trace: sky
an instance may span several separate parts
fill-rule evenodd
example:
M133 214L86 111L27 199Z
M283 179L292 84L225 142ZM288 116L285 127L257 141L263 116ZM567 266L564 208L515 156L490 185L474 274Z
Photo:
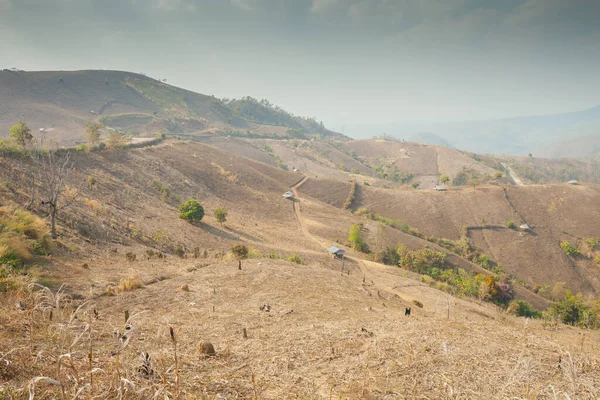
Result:
M157 79L168 79L168 83L221 98L247 96L266 98L296 115L316 117L332 129L360 138L370 126L472 120L557 113L590 108L600 103L600 0L191 0L0 0L0 68L47 70L110 69L145 73Z

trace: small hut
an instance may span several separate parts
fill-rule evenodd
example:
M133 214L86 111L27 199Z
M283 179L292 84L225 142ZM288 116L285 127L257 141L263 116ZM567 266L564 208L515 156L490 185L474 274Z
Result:
M287 199L293 199L294 195L292 191L286 191L282 196Z
M526 231L530 230L530 228L527 224L523 224L519 226L520 229L524 231Z
M345 250L343 250L335 246L333 246L328 249L328 250L331 255L332 253L333 258L341 258L344 256L345 252Z
M572 179L574 180L570 180L566 183L573 185L575 185L579 184L578 180Z
M435 188L436 191L447 191L447 186L445 185L436 185Z

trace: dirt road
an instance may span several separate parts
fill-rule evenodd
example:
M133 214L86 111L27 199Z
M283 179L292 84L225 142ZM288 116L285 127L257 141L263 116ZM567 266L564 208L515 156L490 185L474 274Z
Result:
M517 185L521 186L525 186L525 185L522 181L510 167L504 163L501 163L501 164L509 173L511 177L515 182Z

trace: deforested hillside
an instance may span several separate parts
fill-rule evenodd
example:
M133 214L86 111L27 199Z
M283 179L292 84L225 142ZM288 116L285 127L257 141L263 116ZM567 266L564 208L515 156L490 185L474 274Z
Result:
M194 134L204 132L217 132L241 135L273 136L284 136L291 134L301 137L306 135L342 136L328 130L321 124L312 119L297 117L266 102L251 101L247 99L225 102L219 99L172 86L160 80L150 78L140 74L116 71L62 71L32 72L5 70L0 72L0 137L7 137L10 127L20 120L25 120L33 130L43 129L49 138L64 144L73 144L83 141L85 125L90 120L95 120L105 125L108 130L114 130L133 135L154 135L158 130L171 134ZM257 103L257 107L239 106L248 103Z
M460 395L492 398L496 395L550 397L554 393L588 397L598 395L597 333L558 323L597 327L596 304L566 291L580 281L551 264L544 272L570 280L552 289L553 298L517 282L520 271L496 265L495 253L487 261L457 252L456 242L433 241L428 235L439 234L460 242L464 223L473 246L483 247L477 232L506 232L492 225L509 217L530 223L533 233L506 230L517 240L548 238L538 224L550 224L544 211L521 196L528 188L506 187L508 200L502 187L460 188L443 193L429 190L367 186L353 178L362 177L382 186L393 181L334 169L321 158L338 145L288 140L252 140L222 137L209 141L164 139L133 148L60 149L53 155L70 156L75 165L63 191L55 238L48 237L48 206L38 190L44 181L32 180L34 167L26 149L5 153L0 160L1 199L0 204L0 255L7 263L0 269L0 393L16 398L80 397L91 393L100 398L160 396L178 397L299 398L362 398ZM597 196L597 188L587 185L534 193L537 200L557 194L556 210L580 203L586 209ZM331 173L326 179L281 165L294 157L313 158L314 167L343 174L339 180ZM179 206L195 199L204 207L202 221L186 221ZM565 230L587 235L591 232L559 219ZM332 244L346 250L343 261L328 252ZM62 363L65 358L80 379L70 379ZM586 314L574 321L566 305ZM364 246L358 247L348 233L357 231ZM588 261L572 258L582 275ZM520 249L509 249L506 257L518 257ZM476 377L467 379L475 364L479 371ZM556 364L578 377L557 372ZM347 156L364 166L359 155ZM495 209L494 215L483 214L484 208ZM515 315L541 318L529 321ZM291 200L281 196L290 190Z
M446 192L424 191L394 191L360 186L356 193L355 207L365 209L378 215L401 221L423 235L456 240L466 236L492 260L502 265L503 270L515 276L532 288L564 282L574 290L595 295L600 291L600 271L595 244L590 247L588 241L598 236L596 227L600 222L599 208L595 206L600 198L600 187L591 184L574 186L562 184L554 185L515 187L490 186L472 189L453 190ZM566 241L580 249L581 255L567 255L560 245ZM520 229L520 225L527 225L528 229Z

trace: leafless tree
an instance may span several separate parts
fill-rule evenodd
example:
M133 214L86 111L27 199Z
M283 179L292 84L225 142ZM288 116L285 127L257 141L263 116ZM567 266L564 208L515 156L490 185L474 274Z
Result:
M48 205L51 222L51 234L53 239L57 238L56 229L56 221L59 211L65 208L75 198L77 193L71 195L69 199L63 199L65 192L68 188L66 183L69 176L75 168L69 151L41 149L33 153L33 162L37 177L39 193L39 197L42 205Z

